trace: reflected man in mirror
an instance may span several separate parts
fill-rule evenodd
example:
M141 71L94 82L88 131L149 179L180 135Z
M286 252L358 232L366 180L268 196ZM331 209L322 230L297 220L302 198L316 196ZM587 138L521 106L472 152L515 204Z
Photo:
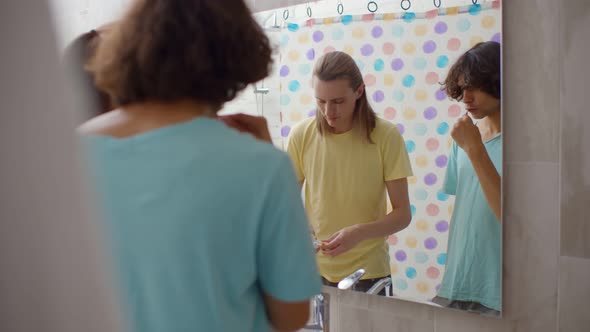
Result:
M451 68L445 81L443 87L451 98L464 103L467 112L456 122L451 132L453 140L443 187L445 193L456 197L454 210L451 219L447 253L446 271L439 291L433 302L448 307L472 311L491 316L500 316L501 306L502 263L501 258L501 180L502 158L501 113L501 75L500 66L501 58L500 43L491 41L478 44L462 55Z
M291 132L287 149L293 161L300 184L305 184L305 203L314 235L319 242L317 258L321 274L325 285L335 286L341 280L361 268L367 271L352 289L365 292L382 279L391 277L387 237L407 227L411 219L407 179L412 173L409 158L402 135L394 124L377 117L368 101L362 74L352 57L342 52L332 52L324 55L316 62L313 77L313 85L317 106L316 116L298 123ZM391 213L387 213L387 193L393 208Z

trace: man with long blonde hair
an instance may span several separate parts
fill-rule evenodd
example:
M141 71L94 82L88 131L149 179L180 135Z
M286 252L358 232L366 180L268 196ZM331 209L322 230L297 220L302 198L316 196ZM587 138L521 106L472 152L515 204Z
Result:
M304 121L293 128L287 150L293 160L300 185L305 184L305 202L314 236L322 243L318 248L317 259L324 284L333 286L356 270L362 268L367 272L356 286L355 290L366 291L377 281L391 275L387 237L407 227L411 219L407 180L412 173L408 155L403 138L394 124L378 118L369 104L361 72L352 58L344 52L332 52L324 55L317 62L314 69L313 82L317 104L316 117ZM386 191L394 211L387 213Z

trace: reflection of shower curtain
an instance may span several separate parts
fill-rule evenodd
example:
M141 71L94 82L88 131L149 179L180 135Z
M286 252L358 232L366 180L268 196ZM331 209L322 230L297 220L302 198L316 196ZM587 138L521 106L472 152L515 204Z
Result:
M331 50L342 50L354 57L363 73L369 99L378 115L397 124L405 139L415 175L410 181L410 195L414 217L409 228L390 238L394 289L395 295L423 300L433 297L444 273L449 220L453 206L453 199L440 192L450 144L449 128L462 112L462 104L450 101L440 89L440 84L453 61L476 42L487 40L500 41L501 15L498 2L481 5L448 8L421 13L382 14L355 16L346 15L339 17L309 20L301 23L289 23L281 37L281 59L280 70L281 84L282 136L287 137L291 127L299 121L314 114L315 104L310 82L314 59Z

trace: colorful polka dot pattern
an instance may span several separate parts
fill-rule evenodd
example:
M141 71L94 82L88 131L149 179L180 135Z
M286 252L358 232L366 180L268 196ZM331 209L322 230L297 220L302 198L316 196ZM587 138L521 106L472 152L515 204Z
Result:
M396 124L404 137L415 176L409 179L413 221L407 229L389 238L394 294L404 297L426 300L435 296L443 277L450 218L455 200L441 191L450 147L449 132L452 125L463 112L463 105L450 100L440 88L450 65L465 51L478 41L489 40L500 41L501 13L497 6L476 5L443 9L438 15L413 13L354 16L346 15L310 24L289 23L280 39L281 61L279 68L281 83L282 136L287 137L293 125L305 118L315 115L314 95L310 83L314 61L322 54L335 50L341 50L351 55L363 73L368 98L379 116Z

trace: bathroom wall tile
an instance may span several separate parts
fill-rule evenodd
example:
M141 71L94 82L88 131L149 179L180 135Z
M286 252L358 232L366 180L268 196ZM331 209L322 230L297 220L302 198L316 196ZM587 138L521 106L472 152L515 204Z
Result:
M329 295L329 317L330 331L338 331L340 324L340 316L339 311L340 307L340 303L338 295L338 292L336 288L323 286L322 289L322 293Z
M516 323L516 332L555 332L557 328L557 316L556 312L557 308L556 300L552 299L544 304L546 305L538 305L534 306L534 310L530 310L526 316L521 316Z
M407 318L417 320L432 321L434 318L434 307L429 305L403 300L381 297L383 296L371 296L369 299L369 310L372 312L382 312L398 318Z
M504 134L505 160L510 162L517 161L559 161L559 63L558 24L560 1L519 0L517 1L503 1L503 68Z
M369 329L366 331L375 332L434 332L434 320L427 320L417 317L413 318L400 316L395 312L390 312L373 310L369 310Z
M256 12L259 11L263 11L272 9L276 8L280 8L309 2L308 0L246 0L246 2L252 10Z
M590 57L590 43L579 42L587 39L587 35L590 30L590 2L586 0L570 0L562 10L560 48L562 53L561 106L561 160L562 164L561 173L561 256L590 258L590 224L587 217L587 206L590 201L590 112L588 112L588 88L587 81L590 76L590 67L587 62Z
M435 317L434 324L434 330L437 332L516 332L516 323L510 320L485 317L475 314L446 309L436 309L434 313Z
M360 292L352 291L348 290L342 291L344 290L337 290L339 298L340 303L347 306L360 308L365 310L369 308L369 299L373 296Z
M527 331L527 327L533 326L538 327L538 331L555 331L556 325L557 293L557 275L559 251L558 245L559 217L558 187L559 169L557 163L518 163L506 165L504 187L504 225L503 303L504 315L506 319L519 322L519 331Z
M403 300L381 297L383 296L370 296L369 301L369 313L371 332L423 332L434 332L434 318L433 307L423 304Z
M422 304L372 295L368 295L359 292L343 291L328 287L324 288L331 296L331 315L333 311L331 330L344 332L359 331L424 331L426 332L433 331L433 307ZM369 325L363 329L357 329L365 326L365 322ZM365 312L368 317L365 319Z
M559 332L581 332L590 330L590 312L588 304L590 297L590 259L586 259L565 257L561 257L560 262L559 302Z
M340 332L344 332L369 331L369 313L368 309L362 309L355 306L351 306L341 303L340 302L339 309L339 328L335 331Z

